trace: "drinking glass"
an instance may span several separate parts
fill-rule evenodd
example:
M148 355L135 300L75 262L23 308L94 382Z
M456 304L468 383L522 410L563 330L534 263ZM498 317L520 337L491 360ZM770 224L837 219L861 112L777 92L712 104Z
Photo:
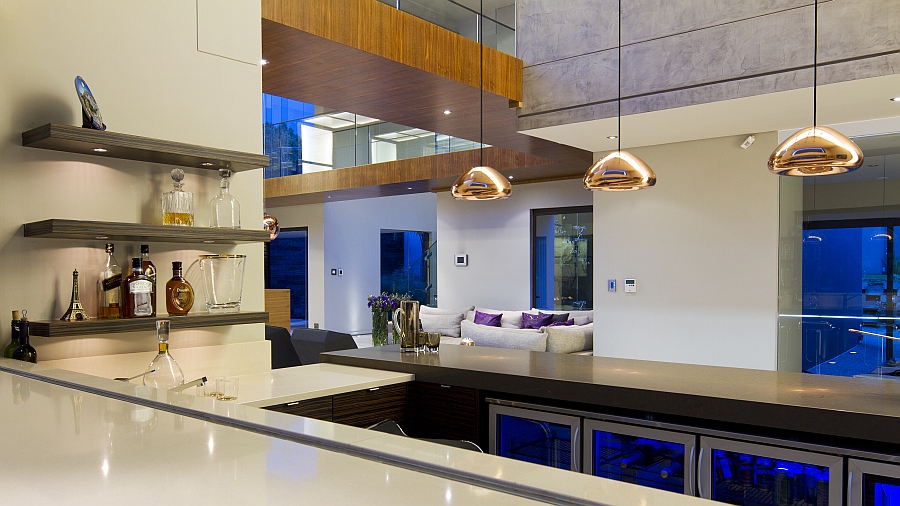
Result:
M224 401L235 401L238 396L239 379L234 377L225 377L217 380L217 388L218 394L217 399Z

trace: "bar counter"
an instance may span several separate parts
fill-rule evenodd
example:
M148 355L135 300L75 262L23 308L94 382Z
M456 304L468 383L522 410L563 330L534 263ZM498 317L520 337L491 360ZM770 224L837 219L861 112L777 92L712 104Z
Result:
M735 429L791 439L804 435L812 442L869 450L874 448L896 455L900 445L900 381L891 379L853 378L572 355L495 348L442 345L438 354L400 353L398 346L368 348L323 354L321 360L329 363L414 374L417 381L480 389L496 396L516 396L551 405L575 405L599 412L624 411L641 418L662 419L705 427Z

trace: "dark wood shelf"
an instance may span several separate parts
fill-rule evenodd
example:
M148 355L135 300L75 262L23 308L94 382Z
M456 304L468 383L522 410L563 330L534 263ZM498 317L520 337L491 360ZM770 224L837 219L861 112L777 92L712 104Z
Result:
M28 147L138 161L157 163L174 166L215 170L226 168L236 172L266 167L270 164L269 156L201 146L80 127L49 123L22 133L22 145Z
M171 321L171 329L174 330L218 326L224 326L259 323L267 323L269 316L267 312L237 312L239 313L215 314L199 313L195 315L148 318L117 319L107 320L94 319L83 321L74 321L70 322L57 320L41 321L30 321L28 333L32 336L53 338L58 337L81 336L127 332L150 331L156 329L156 321L167 319Z
M24 236L31 238L43 238L145 242L210 243L237 244L242 243L269 242L269 232L262 230L232 229L159 225L56 219L51 219L24 224Z

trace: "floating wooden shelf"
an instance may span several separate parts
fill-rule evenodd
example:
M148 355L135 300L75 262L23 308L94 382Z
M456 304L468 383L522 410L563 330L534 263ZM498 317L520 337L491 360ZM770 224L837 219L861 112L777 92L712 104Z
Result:
M231 244L261 242L269 242L269 232L262 230L230 229L203 227L192 227L89 221L57 219L50 219L24 224L24 236L32 238L47 238L93 240L195 243L218 243Z
M174 166L216 170L224 168L237 172L269 166L270 161L268 155L262 155L201 146L80 127L49 123L22 133L22 145L28 147L138 161L157 163Z
M57 320L41 321L30 321L29 326L29 334L33 336L55 338L53 337L83 336L127 332L149 331L156 329L156 320L170 319L172 330L219 326L224 326L259 323L267 323L269 317L267 312L239 312L226 314L213 314L201 313L178 317L163 316L154 318L139 318L104 320L96 319L69 322Z

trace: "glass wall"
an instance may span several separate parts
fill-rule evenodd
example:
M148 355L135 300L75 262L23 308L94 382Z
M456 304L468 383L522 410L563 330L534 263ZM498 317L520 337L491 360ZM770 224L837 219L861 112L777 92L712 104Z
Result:
M862 169L847 174L804 178L782 178L780 278L779 352L792 356L796 369L811 373L847 376L900 376L893 336L898 333L897 288L900 284L900 272L894 238L900 227L900 133L855 139L866 155ZM786 343L794 343L800 354L792 354ZM791 196L791 202L785 201L785 195Z
M380 120L347 112L337 111L272 95L263 94L263 108L265 153L270 156L271 164L263 173L266 178L287 176L292 175L474 149L480 147L479 143Z
M533 308L555 310L570 310L593 309L593 227L592 206L582 207L532 210L532 262L533 266L532 287Z
M306 328L308 324L307 302L308 294L308 235L307 228L282 230L277 238L266 245L265 278L265 288L270 289L290 289L291 316L291 328L301 327Z
M479 11L482 7L481 0L378 0L384 3L473 40L478 40L478 31ZM485 45L511 55L516 55L515 29L515 0L483 0L483 32Z

